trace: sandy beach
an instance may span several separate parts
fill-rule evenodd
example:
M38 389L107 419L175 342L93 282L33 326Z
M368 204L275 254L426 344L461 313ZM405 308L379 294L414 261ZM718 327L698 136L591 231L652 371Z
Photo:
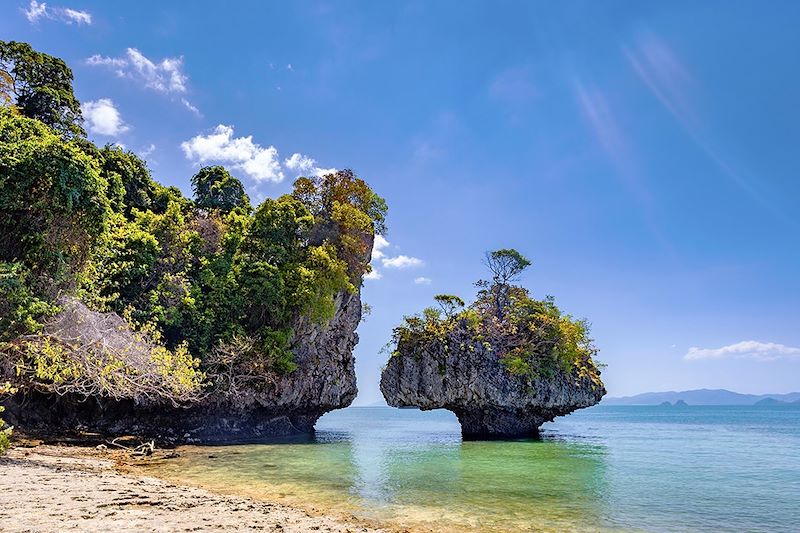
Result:
M173 484L166 481L133 473L124 452L76 447L42 445L32 448L13 448L0 461L0 531L15 533L67 531L108 532L270 531L293 532L319 531L328 532L372 532L383 531L344 517L316 516L311 512L274 503L218 494L199 488ZM157 455L146 460L163 460ZM160 452L162 457L170 452Z

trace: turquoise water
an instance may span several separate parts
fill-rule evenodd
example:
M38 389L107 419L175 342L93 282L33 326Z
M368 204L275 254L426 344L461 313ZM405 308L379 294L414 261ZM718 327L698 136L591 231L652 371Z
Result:
M384 408L351 408L328 414L319 421L314 439L267 444L185 449L180 459L165 466L167 475L225 491L275 499L327 511L337 511L398 526L446 531L468 530L499 531L800 531L800 406L750 407L657 407L597 406L544 425L541 440L462 442L456 418L447 411L425 412Z

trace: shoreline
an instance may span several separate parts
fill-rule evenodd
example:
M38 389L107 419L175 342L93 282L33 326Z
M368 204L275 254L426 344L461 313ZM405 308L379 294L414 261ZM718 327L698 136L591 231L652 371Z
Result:
M132 460L125 451L75 446L42 444L31 448L13 447L0 460L0 529L12 533L25 533L61 531L166 532L213 531L350 532L375 533L392 531L357 518L308 510L270 501L224 494L207 489L170 481L137 470L139 465L153 466L170 458L171 450L160 450L148 459Z

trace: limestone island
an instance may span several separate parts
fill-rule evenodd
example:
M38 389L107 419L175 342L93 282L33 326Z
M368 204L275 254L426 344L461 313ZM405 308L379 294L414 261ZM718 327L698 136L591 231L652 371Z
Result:
M385 232L386 203L350 170L333 170L297 179L291 193L252 205L242 183L221 166L202 167L191 179L192 198L153 180L145 162L135 153L114 145L97 146L85 137L80 104L72 92L72 72L61 59L37 51L25 43L0 41L0 65L13 74L0 79L9 96L0 107L0 411L0 453L10 430L36 438L72 438L101 441L116 435L135 435L173 444L184 442L229 442L309 432L323 413L348 406L357 394L353 352L362 315L360 292L376 233Z
M419 315L406 317L404 323L394 329L391 356L382 374L380 388L388 404L397 407L416 406L423 410L443 408L456 413L465 438L495 438L535 436L543 423L581 408L597 404L606 392L600 377L600 369L593 359L597 351L588 335L589 323L561 313L550 296L541 301L533 299L527 290L513 283L531 263L516 250L504 249L487 254L486 263L492 275L491 281L479 281L477 300L467 307L461 298L451 295L435 296L438 307L427 308Z

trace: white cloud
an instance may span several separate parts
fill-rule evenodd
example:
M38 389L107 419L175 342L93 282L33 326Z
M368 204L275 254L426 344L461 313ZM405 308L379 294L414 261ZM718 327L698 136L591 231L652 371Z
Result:
M199 117L202 116L202 115L198 108L196 107L192 104L185 98L181 98L181 102L184 106L186 108L193 113Z
M123 58L113 58L96 54L87 58L86 63L91 66L105 66L118 68L117 73L120 77L125 76L125 72L121 69L127 65L128 63L127 59Z
M384 249L388 247L390 243L381 235L375 235L372 252L371 259L373 262L384 257L385 256Z
M364 280L378 280L382 278L382 274L376 269L375 264L377 261L385 256L384 249L388 247L390 243L381 235L375 235L373 245L371 259L371 264L372 268L371 272L364 276Z
M273 146L263 147L253 141L252 136L242 137L234 137L234 127L220 124L209 135L198 135L187 141L183 142L181 146L187 158L199 164L210 162L227 163L240 170L257 182L269 181L274 182L281 182L284 178L279 159L277 149Z
M92 15L85 11L79 11L68 8L63 9L63 14L67 21L68 22L73 21L78 24L85 24L90 25L92 21Z
M402 269L422 266L424 262L417 258L404 255L399 255L395 257L383 257L381 260L383 266L387 268L393 268Z
M114 105L113 101L107 98L103 98L98 100L86 102L81 105L81 111L86 121L89 131L95 134L114 137L125 132L130 128L123 121L119 112Z
M420 285L430 285L433 281L429 278L420 276L414 279L414 283Z
M424 262L418 258L401 255L390 257L387 256L387 251L390 246L389 241L381 235L376 235L374 240L371 258L372 271L363 278L366 279L377 280L382 278L382 274L375 268L375 264L379 262L386 268L403 269L422 266ZM421 284L430 284L431 280L424 277L414 279L414 283Z
M382 274L379 273L374 267L369 273L364 276L365 281L366 280L378 280L382 278Z
M28 9L22 9L29 22L36 23L42 18L64 22L68 24L83 24L90 25L92 21L92 15L88 12L54 6L50 7L44 2L40 3L36 0L31 0Z
M183 69L183 57L168 57L155 61L145 56L142 52L135 48L128 48L122 57L111 57L95 54L86 60L87 65L112 68L117 76L137 81L145 87L167 95L186 95L188 78ZM180 103L191 112L200 115L200 111L185 97L181 96Z
M318 167L316 161L312 158L299 153L294 153L292 156L284 160L284 166L298 176L321 176L330 173L336 172L336 168L324 168Z
M292 156L284 161L284 165L290 170L300 173L308 172L310 170L315 167L315 160L307 156L305 156L299 153L294 153Z
M156 145L152 143L150 143L147 147L139 151L139 156L144 159L148 157L154 153L156 149Z
M46 3L39 4L36 0L31 0L29 8L27 10L23 10L29 22L37 22L39 18L44 17L48 17Z
M744 341L714 349L706 348L691 347L683 358L687 360L720 359L732 358L737 359L750 359L762 361L770 361L779 359L800 358L800 348L776 343L754 341Z

